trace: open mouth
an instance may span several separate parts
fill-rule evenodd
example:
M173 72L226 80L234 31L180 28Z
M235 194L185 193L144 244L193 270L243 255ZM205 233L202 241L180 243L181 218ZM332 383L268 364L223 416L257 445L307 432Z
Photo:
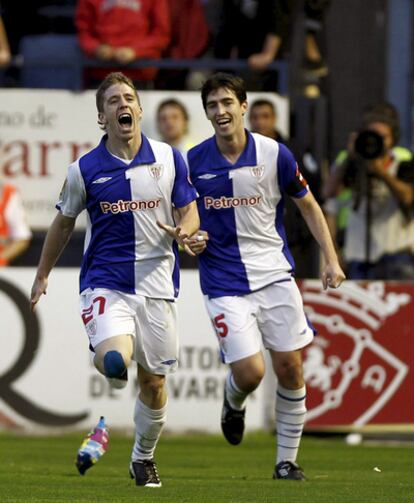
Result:
M122 113L118 118L118 123L122 126L131 126L132 124L132 116L128 113Z

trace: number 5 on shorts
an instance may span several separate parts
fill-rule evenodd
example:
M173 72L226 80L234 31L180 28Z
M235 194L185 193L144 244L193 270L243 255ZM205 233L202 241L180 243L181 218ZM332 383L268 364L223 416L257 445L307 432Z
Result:
M226 337L228 333L228 327L225 321L223 321L225 317L224 313L216 316L213 320L213 324L216 332L219 337Z

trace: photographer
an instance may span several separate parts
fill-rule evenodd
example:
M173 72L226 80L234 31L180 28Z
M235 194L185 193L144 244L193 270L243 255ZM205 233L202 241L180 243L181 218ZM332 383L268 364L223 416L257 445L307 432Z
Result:
M351 135L347 152L333 170L324 188L325 196L329 198L325 207L332 232L339 207L344 207L343 190L348 191L349 197L344 199L348 216L343 238L343 258L347 266L347 276L351 279L414 279L414 212L414 164L405 153L401 156L401 149L394 150L398 137L398 120L390 114L374 108L365 114L359 132ZM331 199L342 194L342 204L338 197Z

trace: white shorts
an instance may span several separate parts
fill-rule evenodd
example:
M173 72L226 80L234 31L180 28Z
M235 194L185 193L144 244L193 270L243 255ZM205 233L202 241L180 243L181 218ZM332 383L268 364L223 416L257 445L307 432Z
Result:
M80 295L80 306L81 314L90 343L92 349L105 340L112 337L122 335L132 335L134 339L134 352L133 359L151 374L164 375L176 371L178 364L178 336L176 326L176 320L177 316L175 303L162 299L154 299L139 295L120 292L103 288L97 288L93 290L89 289Z
M258 291L242 296L226 296L210 299L206 295L204 298L208 313L215 329L224 363L231 363L253 355L262 350L262 343L265 348L281 352L291 351L303 348L313 340L314 334L313 328L309 324L304 312L302 299L295 281L291 278L280 282L274 283Z

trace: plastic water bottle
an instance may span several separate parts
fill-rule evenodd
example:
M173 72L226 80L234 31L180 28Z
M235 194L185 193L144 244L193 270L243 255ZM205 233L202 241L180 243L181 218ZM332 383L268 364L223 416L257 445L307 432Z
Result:
M89 433L82 443L81 447L79 448L76 463L78 469L80 474L84 475L87 469L97 463L97 462L108 449L109 435L105 422L105 418L101 416L99 421L95 428Z

